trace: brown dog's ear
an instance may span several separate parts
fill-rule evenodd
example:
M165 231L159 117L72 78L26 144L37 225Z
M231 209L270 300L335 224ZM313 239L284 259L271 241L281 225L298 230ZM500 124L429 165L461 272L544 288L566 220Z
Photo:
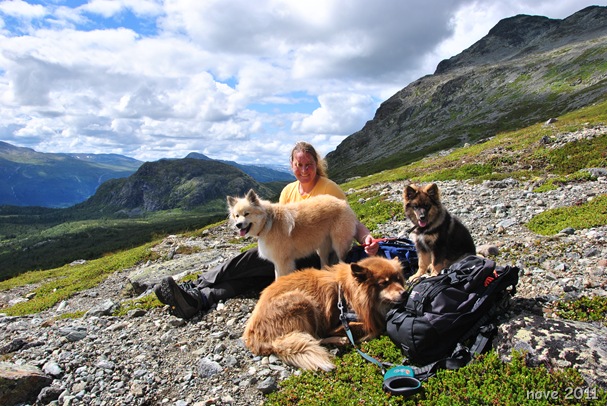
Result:
M403 268L402 262L396 257L395 257L390 260L395 268L396 269L398 270L400 274L402 274Z
M434 183L431 183L424 188L425 192L433 199L437 201L441 200L440 199L440 194L438 186Z
M227 202L229 207L233 207L236 203L237 202L237 198L231 196L227 196Z
M257 205L259 204L259 199L257 195L253 189L250 189L246 196L247 200L252 204Z
M403 197L405 201L409 201L414 199L417 194L417 190L414 186L408 185L407 185L403 193Z
M367 268L363 267L356 263L351 263L350 265L353 276L356 278L359 283L361 283L365 282L368 278L368 272Z

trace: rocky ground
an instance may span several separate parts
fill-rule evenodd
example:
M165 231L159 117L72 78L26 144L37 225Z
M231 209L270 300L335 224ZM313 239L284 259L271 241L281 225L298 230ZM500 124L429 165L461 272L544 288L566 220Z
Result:
M196 238L168 237L158 247L163 259L114 274L98 287L81 293L51 310L27 317L0 317L0 361L5 361L4 367L37 367L49 384L41 393L36 404L85 405L252 405L264 403L264 394L275 390L282 379L299 372L272 357L254 357L243 345L240 339L245 323L256 302L255 294L228 300L205 314L187 322L169 315L166 308L132 312L123 318L109 315L122 300L133 299L125 294L150 288L166 274L181 278L190 273L203 272L233 255L251 241L235 242L234 233L225 226L219 226ZM556 236L542 237L531 232L523 225L534 215L549 208L581 203L607 192L607 179L604 175L597 180L568 186L542 194L532 193L532 184L509 180L476 185L464 182L439 182L445 206L469 227L477 245L493 244L501 251L495 258L498 265L516 265L522 269L518 290L508 321L501 326L496 348L506 359L512 347L528 350L536 363L550 366L579 368L590 387L607 386L607 328L602 324L565 322L551 318L550 304L558 299L607 294L607 227L574 230L566 229ZM393 183L373 186L376 191L400 202L403 183ZM379 226L380 235L397 236L411 225L407 222L394 221ZM0 293L0 307L27 298L29 288ZM61 313L88 310L87 316L77 319L57 319ZM179 247L187 247L190 254L179 254ZM554 341L555 327L559 337Z

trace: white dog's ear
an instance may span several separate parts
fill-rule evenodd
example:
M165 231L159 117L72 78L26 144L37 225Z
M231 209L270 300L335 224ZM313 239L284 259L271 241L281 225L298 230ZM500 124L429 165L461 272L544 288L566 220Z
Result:
M248 201L252 204L258 205L259 203L259 199L257 195L253 189L252 189L247 193L246 197Z
M227 202L229 207L233 207L236 203L237 202L237 198L231 196L227 196Z

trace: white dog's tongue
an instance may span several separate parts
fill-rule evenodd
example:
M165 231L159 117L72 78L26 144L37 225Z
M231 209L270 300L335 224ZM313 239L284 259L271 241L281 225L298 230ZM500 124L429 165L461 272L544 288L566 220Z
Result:
M247 229L240 229L239 232L240 236L243 237L246 235L247 231Z
M418 222L419 227L423 228L427 226L427 222L420 220Z

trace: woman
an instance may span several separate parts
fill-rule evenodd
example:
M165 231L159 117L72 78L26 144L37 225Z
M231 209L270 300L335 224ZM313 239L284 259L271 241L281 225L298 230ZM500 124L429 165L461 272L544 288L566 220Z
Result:
M259 257L256 247L236 256L225 263L201 275L196 283L189 282L180 286L170 277L165 277L155 289L158 299L171 307L171 313L180 318L188 319L203 311L207 310L220 300L226 300L250 290L261 290L274 281L274 266L271 262ZM298 142L291 152L290 160L291 168L296 180L283 188L279 200L281 204L305 200L313 196L328 194L346 200L345 194L337 184L329 179L326 173L326 163L311 144L304 142ZM366 254L375 255L378 250L378 246L367 228L360 221L357 226L356 240L365 247ZM296 261L298 269L309 267L320 267L319 257L315 255Z

